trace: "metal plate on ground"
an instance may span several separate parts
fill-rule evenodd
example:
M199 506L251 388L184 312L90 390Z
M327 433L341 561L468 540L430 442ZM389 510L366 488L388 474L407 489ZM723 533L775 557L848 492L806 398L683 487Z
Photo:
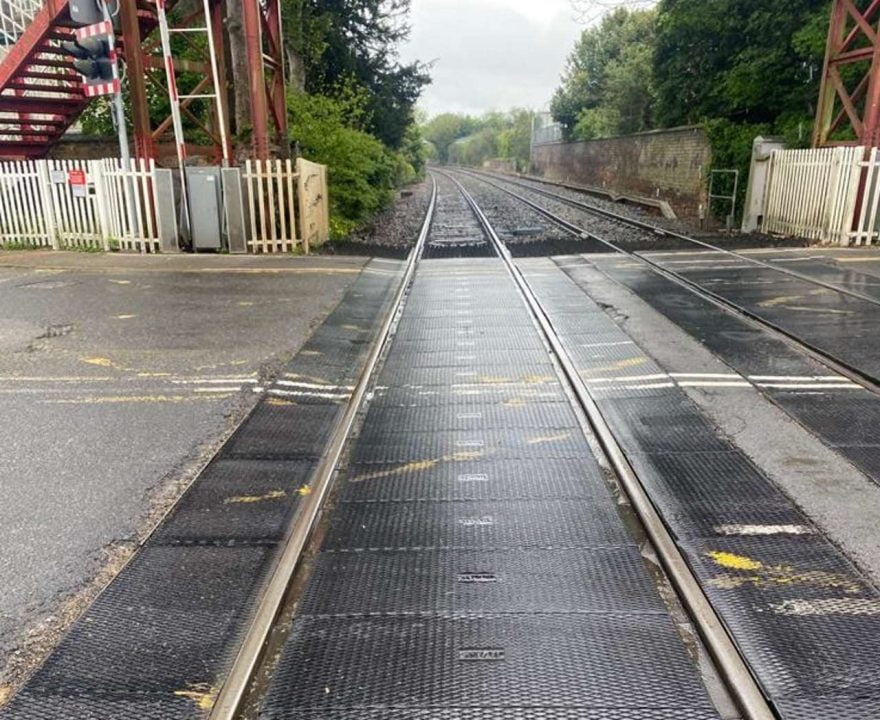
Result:
M450 367L406 368L395 367L387 368L380 374L377 383L383 386L443 386L515 384L533 384L558 382L558 377L548 359L543 362L524 363L517 366L510 364L494 367L490 365L475 367L466 363Z
M327 710L304 710L297 708L286 709L278 707L260 714L261 720L356 720L717 720L717 714L704 709L660 708L641 708L636 712L630 708L608 708L596 709L530 706L526 708L496 708L484 707L434 708L428 710L384 708L334 708ZM863 720L862 716L853 716L854 720Z
M597 498L606 499L610 497L597 463L589 458L562 460L545 459L535 460L519 460L514 463L456 458L405 466L398 464L379 465L375 464L355 465L349 468L346 481L340 493L340 502L376 502L417 500L428 501L456 500Z
M660 396L647 398L619 398L603 401L601 411L613 429L619 442L625 449L638 452L653 452L722 451L730 449L730 445L719 437L717 431L682 391L678 396L665 394Z
M465 384L456 387L430 386L422 386L398 388L376 388L372 404L405 407L432 407L440 405L452 405L477 408L488 403L513 404L540 402L549 402L554 403L567 401L567 397L560 382L540 384L533 383L521 384L487 384L483 385Z
M432 462L445 458L512 460L527 458L568 458L589 457L591 452L579 426L569 428L545 429L536 428L504 431L500 430L414 432L384 432L382 428L367 431L370 435L359 440L352 454L354 463L413 463Z
M568 403L532 403L523 402L510 404L491 403L465 410L452 405L440 405L432 407L397 407L384 405L371 408L360 438L375 437L377 433L384 435L390 432L409 432L450 430L535 429L569 429L577 426L577 418Z
M620 546L633 543L623 526L611 501L591 498L587 500L508 500L428 503L419 502L371 503L346 503L336 509L324 548L338 550L424 548L492 549L517 547L528 548L574 548Z
M268 717L296 717L292 710L351 708L521 708L551 706L575 708L628 708L634 714L645 708L675 708L712 712L683 647L667 617L642 614L457 618L299 618L270 689L265 712Z
M62 695L92 694L105 699L155 693L170 696L204 684L214 685L220 672L232 662L236 639L243 631L253 592L263 576L271 550L263 547L202 547L167 546L144 548L90 608L28 684L28 692Z
M684 547L687 557L705 586L710 597L772 699L799 697L804 706L812 699L832 695L880 698L880 653L876 640L880 635L880 595L823 536L773 536L693 540Z
M666 614L666 609L644 567L644 562L636 546L629 547L567 550L445 551L379 551L356 553L323 553L319 558L300 610L300 615L449 614L521 613L537 614L613 612Z
M532 349L520 348L510 348L506 350L490 349L463 344L458 348L442 350L438 352L428 352L427 348L409 347L405 344L395 345L394 351L387 359L384 367L386 371L394 369L455 367L471 366L488 367L495 369L506 366L519 367L534 365L550 365L550 354L542 348L536 347Z
M289 519L295 510L314 469L314 463L309 461L215 460L203 472L199 479L178 502L169 516L154 533L150 542L161 544L192 543L237 543L278 542L284 537Z
M263 459L294 459L319 456L326 442L335 419L340 411L340 406L336 404L304 404L280 405L266 402L258 405L220 452L220 457L225 459L240 458Z

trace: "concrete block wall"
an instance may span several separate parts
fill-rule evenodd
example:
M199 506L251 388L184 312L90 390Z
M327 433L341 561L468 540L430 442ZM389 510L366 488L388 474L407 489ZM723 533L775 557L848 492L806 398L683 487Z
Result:
M618 137L586 141L534 145L532 151L532 165L535 173L548 179L603 188L614 193L656 198L668 201L680 218L699 218L700 206L705 207L712 148L705 133L700 127L688 126Z

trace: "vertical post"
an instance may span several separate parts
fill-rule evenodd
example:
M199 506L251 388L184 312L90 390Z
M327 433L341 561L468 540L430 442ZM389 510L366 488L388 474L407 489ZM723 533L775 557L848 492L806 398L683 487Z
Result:
M251 119L253 138L253 152L256 160L267 160L269 156L268 121L268 108L263 61L260 0L241 0L245 42L250 81Z
M191 223L189 209L186 170L186 148L180 111L179 98L176 83L176 76L173 58L171 53L170 36L165 9L165 0L157 0L157 15L159 22L160 34L165 64L167 84L169 93L173 126L180 174L181 188L180 231L184 239L188 240L191 235Z
M55 208L54 210L51 188L51 182L48 165L50 161L44 160L36 160L36 164L39 193L40 206L46 227L46 231L53 249L58 250L60 246L55 221Z
M212 59L212 71L214 75L214 89L216 96L216 105L217 123L220 129L224 167L229 167L233 152L229 128L229 87L226 60L225 35L223 8L222 0L212 0L209 17L206 17L206 25L210 27L209 36L213 44Z
M123 39L124 55L127 71L134 136L135 157L145 159L155 158L155 145L152 134L149 115L149 107L146 90L146 72L141 43L141 33L136 0L120 0L121 27Z

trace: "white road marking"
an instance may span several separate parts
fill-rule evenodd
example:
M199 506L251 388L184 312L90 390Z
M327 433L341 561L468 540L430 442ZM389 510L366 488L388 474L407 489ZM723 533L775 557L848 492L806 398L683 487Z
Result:
M798 535L815 534L815 529L802 525L735 525L724 525L714 528L715 532L721 535L736 536L758 536L781 535Z
M771 604L771 608L776 614L794 616L846 615L853 616L875 616L880 615L880 601L873 598L830 598L826 599L801 599L787 600L777 604Z

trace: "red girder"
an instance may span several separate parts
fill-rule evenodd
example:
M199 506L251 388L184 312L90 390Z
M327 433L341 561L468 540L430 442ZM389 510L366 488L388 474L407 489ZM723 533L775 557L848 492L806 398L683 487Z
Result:
M826 147L844 145L880 146L880 31L880 0L872 0L864 9L860 9L850 0L834 0L832 9L819 102L813 140L814 147ZM858 83L852 84L853 69L842 75L841 68L861 63L857 73ZM834 137L839 132L851 137ZM850 84L844 83L844 78L850 78Z

